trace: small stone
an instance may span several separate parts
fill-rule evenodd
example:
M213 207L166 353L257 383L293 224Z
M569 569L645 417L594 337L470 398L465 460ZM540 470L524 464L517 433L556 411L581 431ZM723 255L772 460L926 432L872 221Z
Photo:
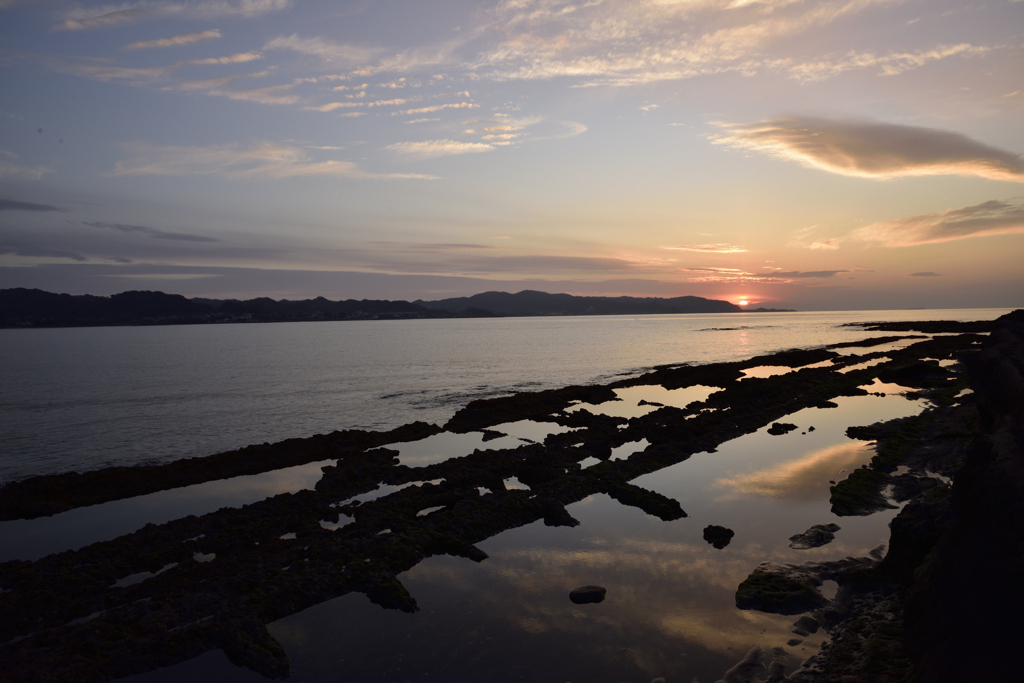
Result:
M652 679L651 683L666 683L666 679L663 677L659 677Z
M791 632L797 635L802 637L806 637L810 635L809 631L799 628L794 628Z
M732 530L722 526L710 525L703 530L703 539L717 549L722 549L728 545L733 537L735 532Z
M801 638L793 638L789 640L788 640L786 644L790 647L794 647L797 645L801 644L804 640Z
M797 425L788 423L783 423L775 422L767 431L769 435L782 435L794 430L798 429Z
M820 622L816 619L810 616L804 615L799 618L794 624L795 629L800 629L808 631L810 633L816 633L820 627Z
M604 600L607 592L604 587L593 585L587 585L573 589L569 594L570 599L573 603L578 604L599 603Z

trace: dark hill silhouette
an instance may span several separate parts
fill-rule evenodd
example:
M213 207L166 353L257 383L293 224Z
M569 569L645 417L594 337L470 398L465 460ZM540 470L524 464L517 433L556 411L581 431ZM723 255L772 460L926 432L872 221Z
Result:
M129 291L107 297L88 295L56 294L37 289L16 288L0 290L0 325L65 326L90 325L113 325L128 324L149 319L164 321L184 321L201 318L211 312L209 308L191 301L180 295L148 291Z
M332 301L322 297L303 300L279 300L263 297L247 300L188 299L180 295L149 291L130 291L110 296L56 294L36 289L0 289L0 327L46 327L215 323L222 322L271 322L327 320L570 315L627 315L741 312L741 308L727 302L688 296L667 299L657 298L572 296L528 290L517 293L493 292L429 302L421 301L356 300Z
M457 313L462 313L470 309L478 309L500 315L521 316L548 315L582 315L586 314L609 315L741 312L743 308L727 302L692 296L661 298L575 296L567 294L552 294L531 290L525 290L515 294L493 291L466 297L452 298L429 302L418 300L415 303L431 308Z

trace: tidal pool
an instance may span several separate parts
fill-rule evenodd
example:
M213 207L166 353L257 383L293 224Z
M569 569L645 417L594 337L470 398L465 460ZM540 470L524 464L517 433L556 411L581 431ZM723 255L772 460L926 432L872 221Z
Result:
M669 681L716 681L754 645L785 646L796 618L736 609L735 589L759 563L819 561L864 555L888 540L888 525L897 509L864 517L835 517L829 510L829 484L871 459L871 444L847 439L845 428L918 413L925 404L896 395L836 398L837 408L801 410L784 418L799 429L775 437L763 429L722 444L716 452L696 454L684 461L630 482L679 501L689 517L666 522L598 493L566 507L579 527L548 527L539 521L498 534L477 545L490 556L480 563L447 555L431 556L397 577L420 604L414 615L381 608L359 593L349 593L272 623L267 627L288 653L295 682L465 680L643 682L662 675ZM165 669L121 680L128 681L260 681L261 676L231 664L219 650ZM841 526L831 544L808 550L790 549L788 537L827 521ZM572 587L599 584L609 591L601 604L575 605L567 597ZM718 551L703 540L702 531L709 523L729 527L736 535L728 546ZM789 648L792 668L816 650L827 636L820 632ZM663 391L634 392L630 399L662 402ZM626 444L631 452L646 447L646 443Z

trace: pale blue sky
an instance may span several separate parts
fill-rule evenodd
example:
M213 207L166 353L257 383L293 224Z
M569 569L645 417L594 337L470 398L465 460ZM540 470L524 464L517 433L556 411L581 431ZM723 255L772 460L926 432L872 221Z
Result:
M210 296L436 298L491 289L539 289L596 294L698 295L804 308L1024 305L1024 191L1024 2L963 3L944 0L716 0L436 2L317 2L313 0L209 0L111 3L0 0L0 287L27 286L75 293L151 289Z

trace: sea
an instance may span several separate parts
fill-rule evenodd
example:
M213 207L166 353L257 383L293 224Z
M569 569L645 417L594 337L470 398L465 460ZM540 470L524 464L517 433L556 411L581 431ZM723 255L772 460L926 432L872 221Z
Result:
M344 595L267 625L292 660L292 681L633 681L716 681L753 646L786 648L792 669L829 639L823 631L801 639L790 632L794 618L736 609L732 599L737 585L761 562L820 561L883 551L896 509L864 517L835 517L828 509L828 483L871 459L871 444L846 438L846 427L919 413L928 406L892 385L872 388L877 395L839 398L839 409L806 409L785 418L801 429L777 437L760 430L631 482L678 500L689 517L667 523L598 493L566 508L581 526L551 528L540 522L504 532L478 545L490 558L480 563L448 556L432 556L398 577L422 607L413 615L381 609L359 594ZM659 365L740 360L785 349L814 347L894 333L868 332L844 323L909 320L993 320L1009 309L930 310L372 321L0 330L0 478L9 482L36 475L175 460L342 429L387 429L417 420L442 423L473 399L637 376ZM0 560L32 560L191 514L200 514L314 486L324 462L85 507L42 519L0 522ZM403 463L415 466L467 454L475 448L502 448L561 429L555 425L523 422L498 426L505 438L484 444L481 434L447 434L396 446ZM135 683L184 680L236 682L265 680L215 650L173 667L123 679ZM631 416L644 412L643 399L669 404L694 400L655 386L623 389L617 402L589 408ZM790 549L788 537L826 521L841 525L835 541L819 549ZM606 586L609 597L600 605L574 605L566 593L583 583ZM709 523L734 529L734 542L721 551L705 543L700 532ZM625 458L648 444L629 443L613 456Z

